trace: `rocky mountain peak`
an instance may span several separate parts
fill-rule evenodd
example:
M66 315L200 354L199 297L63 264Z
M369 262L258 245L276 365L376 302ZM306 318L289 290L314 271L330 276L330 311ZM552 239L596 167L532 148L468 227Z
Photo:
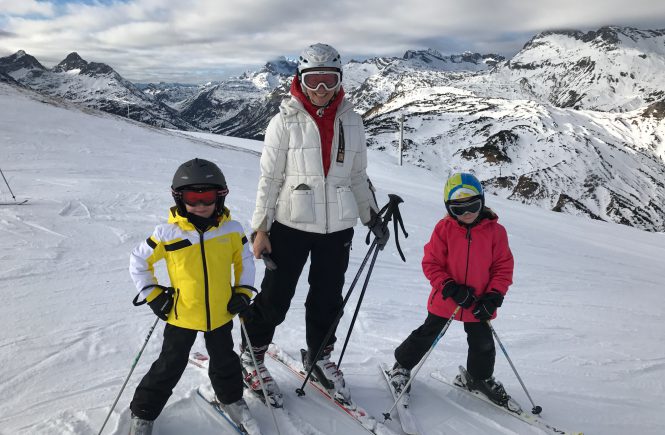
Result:
M76 52L72 52L53 69L54 72L64 72L78 69L79 70L83 70L88 66L88 62L81 58Z
M0 58L0 71L8 74L22 69L31 70L35 69L42 70L47 70L36 58L26 53L24 50L19 50L15 53L6 57Z
M272 74L290 77L294 75L297 69L297 62L293 60L288 59L283 56L278 58L270 61L265 64L263 70Z

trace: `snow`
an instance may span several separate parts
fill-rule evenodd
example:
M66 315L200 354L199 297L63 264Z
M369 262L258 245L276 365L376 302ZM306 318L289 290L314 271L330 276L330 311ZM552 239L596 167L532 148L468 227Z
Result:
M247 228L255 200L260 143L226 137L190 135L149 127L89 110L66 108L28 92L0 85L0 130L3 171L18 199L29 199L28 205L0 207L2 305L0 314L0 434L97 434L155 317L148 309L130 305L135 292L127 271L129 251L151 233L155 225L166 220L172 173L179 164L196 156L217 161L231 186L227 203L234 217ZM665 394L665 361L662 298L662 260L665 256L665 235L558 213L491 196L487 200L507 228L516 263L515 281L494 325L535 402L543 408L543 418L562 428L593 434L661 434L665 423L661 401ZM422 248L437 220L444 214L440 193L446 174L407 165L400 168L389 154L369 151L369 171L382 204L392 192L403 197L402 213L409 237L399 239L408 262L402 263L393 244L379 255L342 367L356 401L379 418L392 404L376 364L391 361L394 348L426 317L425 304L430 289L420 269ZM454 323L425 363L413 386L412 407L426 434L537 434L541 432L432 380L428 373L438 370L451 378L465 360L467 345L462 325ZM311 392L299 399L293 390L300 384L283 369L267 361L285 394L286 412L276 416L283 434L358 434L366 433ZM196 387L206 383L206 374L189 367L155 426L161 435L231 433L196 397ZM159 353L163 333L160 321L104 432L126 434L129 401L139 380ZM285 323L278 328L275 341L293 356L304 343L304 301L308 284L302 278ZM499 348L495 375L524 407L531 409L529 402ZM364 229L357 228L347 279L350 283L366 252ZM252 399L249 404L266 434L276 433L268 410ZM357 287L338 331L341 345L360 291ZM0 184L0 202L12 201L5 185ZM257 285L263 276L263 264L257 263ZM205 351L201 338L192 350ZM387 425L399 434L396 420ZM158 269L159 279L166 280L164 269ZM240 331L237 324L233 332L238 343Z

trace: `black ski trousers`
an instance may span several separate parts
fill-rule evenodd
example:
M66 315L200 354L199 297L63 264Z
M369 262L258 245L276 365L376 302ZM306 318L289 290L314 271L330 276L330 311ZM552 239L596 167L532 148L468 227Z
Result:
M261 292L255 297L250 318L245 324L251 343L255 347L265 346L272 342L276 327L283 322L295 292L298 281L308 257L311 257L308 279L309 289L305 304L306 312L306 341L309 349L318 350L342 306L343 301L342 292L344 284L344 276L348 266L351 245L354 232L353 228L326 234L313 233L298 230L274 221L270 231L271 255L277 266L276 270L266 270L261 286ZM334 333L325 345L333 344L336 340Z
M493 375L496 355L495 346L491 330L486 322L464 322L464 328L467 335L468 350L467 359L467 370L474 379L487 379ZM424 323L410 334L404 342L397 347L394 353L397 363L408 369L415 367L430 348L434 340L442 330L448 319L429 313Z
M199 331L177 327L167 323L164 330L164 338L160 355L140 382L135 392L130 408L133 414L145 420L154 420L158 417L172 393L173 389L181 377L188 363L189 353ZM206 347L209 354L209 376L215 393L220 401L225 404L232 403L242 398L243 390L243 383L240 363L238 355L234 352L231 332L233 325L232 321L214 330L204 333Z

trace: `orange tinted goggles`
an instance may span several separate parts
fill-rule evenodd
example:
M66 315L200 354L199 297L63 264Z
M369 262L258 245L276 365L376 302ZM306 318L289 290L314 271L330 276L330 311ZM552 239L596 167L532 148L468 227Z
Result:
M193 206L200 204L208 206L216 203L218 197L222 197L228 195L228 189L216 189L209 189L205 190L201 189L185 190L181 192L183 202L188 205Z

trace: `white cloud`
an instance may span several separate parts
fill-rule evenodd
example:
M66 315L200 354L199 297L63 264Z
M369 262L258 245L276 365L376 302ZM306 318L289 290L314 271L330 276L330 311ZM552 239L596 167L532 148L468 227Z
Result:
M0 15L26 15L33 14L45 16L52 16L54 12L53 4L46 2L41 2L34 0L0 0Z
M432 47L446 53L468 50L513 54L534 34L544 30L566 28L589 30L608 24L627 25L642 28L665 28L665 3L661 0L635 0L628 3L622 0L544 0L531 2L519 0L468 0L464 2L449 0L414 0L398 2L341 0L336 2L253 0L132 0L125 2L69 3L56 9L53 3L30 0L0 0L0 19L4 15L0 45L0 56L23 49L47 64L59 62L69 52L76 51L88 60L106 62L128 78L137 79L158 77L187 79L200 70L208 71L205 80L222 78L215 75L253 68L281 55L296 56L304 46L314 42L327 42L337 47L345 59L379 55L400 55L407 49ZM53 15L48 19L31 18L28 14Z

